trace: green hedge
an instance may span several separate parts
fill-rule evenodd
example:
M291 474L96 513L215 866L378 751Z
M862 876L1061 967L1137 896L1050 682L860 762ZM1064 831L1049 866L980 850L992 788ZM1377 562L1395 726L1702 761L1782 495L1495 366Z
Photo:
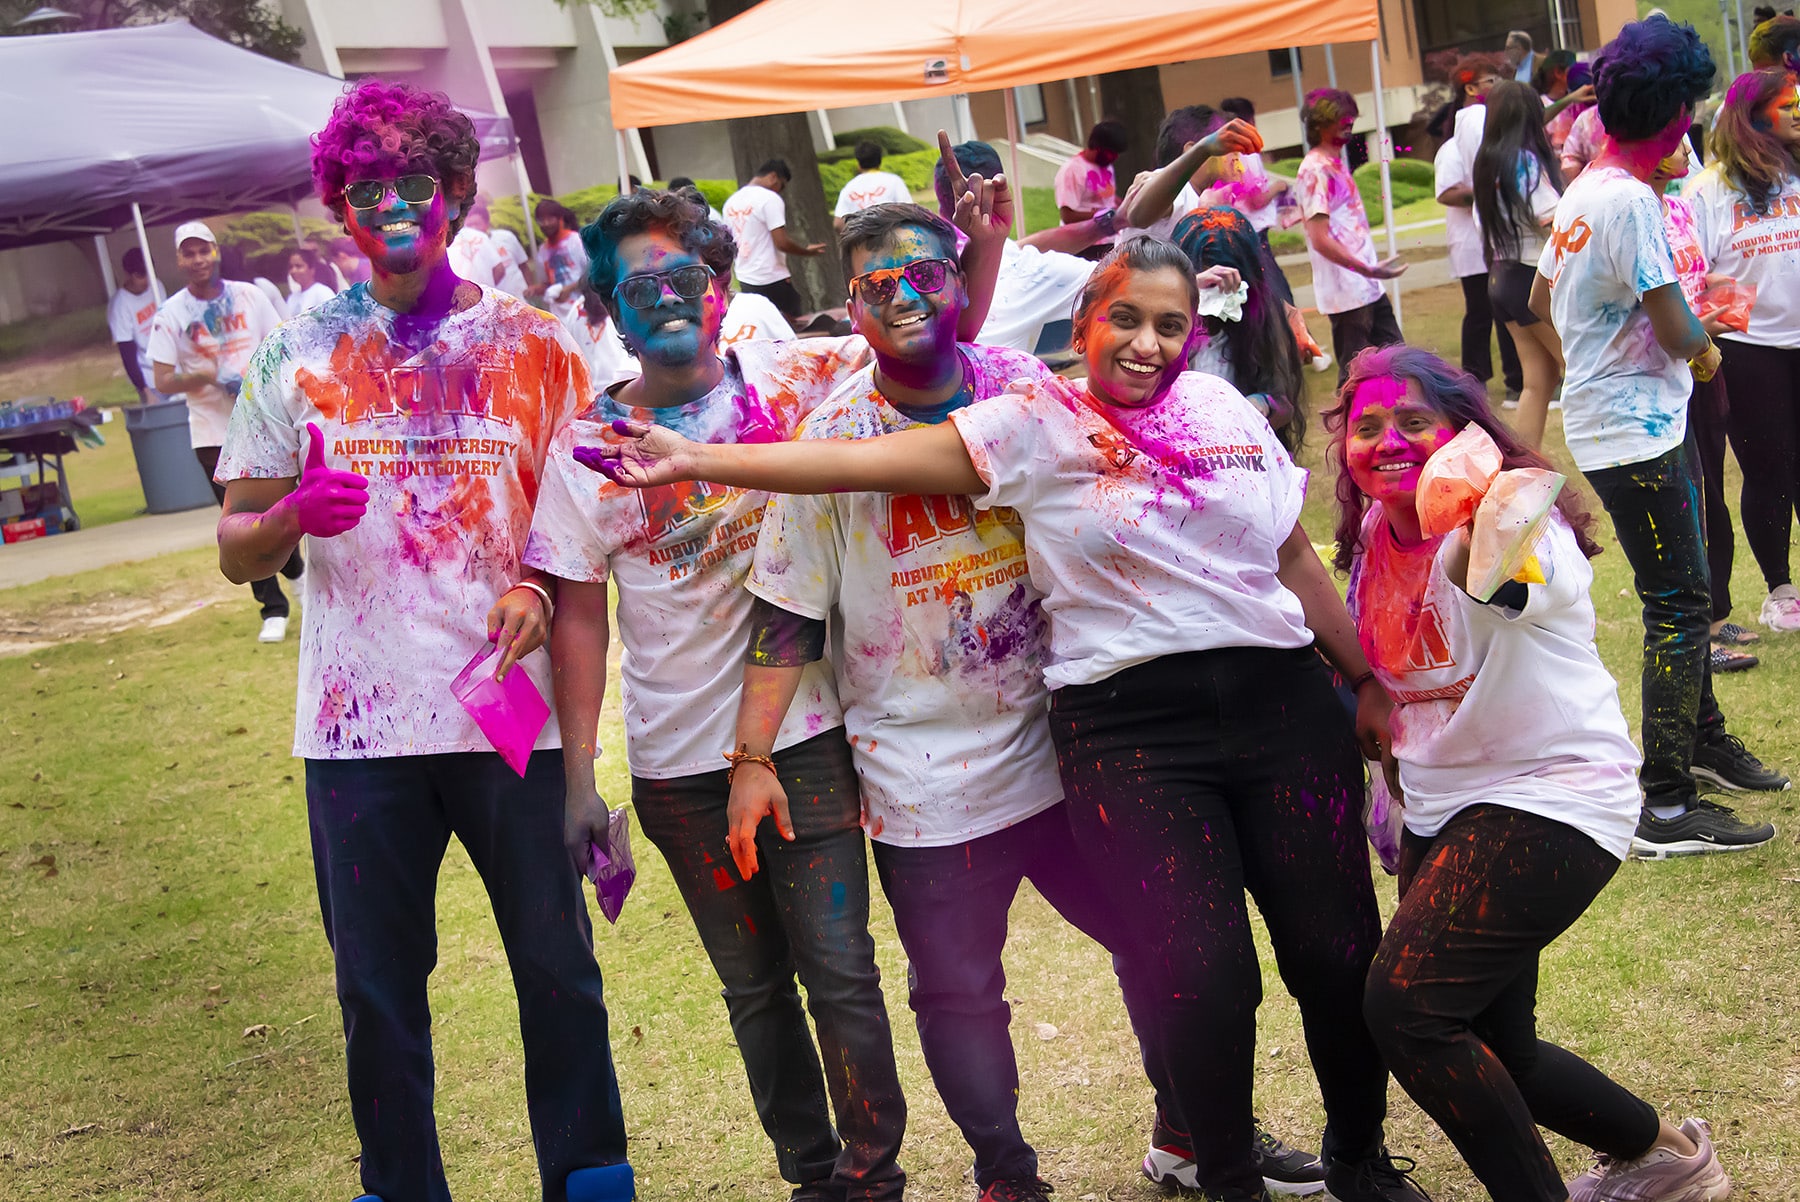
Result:
M217 220L211 223L221 246L236 247L243 252L247 265L253 274L262 275L279 284L288 277L288 257L296 244L292 211L271 210L255 212ZM340 226L328 220L315 218L303 218L300 225L305 236L321 236L329 240L344 235Z
M1392 160L1390 167L1394 205L1398 207L1435 196L1435 187L1433 165L1422 160L1404 158ZM1366 209L1373 219L1379 220L1381 209L1380 169L1378 163L1372 160L1355 169L1354 175ZM1302 159L1292 158L1265 162L1271 172L1293 180Z
M834 133L834 147L817 155L820 164L854 161L854 148L859 141L870 140L881 146L885 156L895 156L929 150L935 151L935 147L894 127L879 126Z

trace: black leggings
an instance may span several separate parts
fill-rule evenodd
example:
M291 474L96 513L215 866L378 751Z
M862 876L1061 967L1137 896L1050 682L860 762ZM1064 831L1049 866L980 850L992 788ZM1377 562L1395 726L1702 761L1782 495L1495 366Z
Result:
M1325 1157L1354 1162L1380 1147L1387 1076L1361 1016L1360 999L1380 930L1360 812L1364 774L1347 715L1313 649L1228 648L1171 655L1132 667L1094 685L1064 687L1053 694L1051 724L1073 832L1118 906L1135 916L1122 956L1134 960L1157 1009L1169 1086L1190 1125L1200 1188L1216 1194L1259 1193L1263 1184L1252 1162L1252 1065L1261 980L1245 897L1247 888L1266 922L1283 981L1298 1004L1326 1112Z
M1481 805L1459 812L1433 839L1405 833L1399 879L1401 901L1368 977L1364 1014L1390 1070L1411 1098L1441 1126L1495 1202L1564 1202L1569 1195L1538 1130L1539 1125L1622 1160L1642 1156L1655 1142L1660 1120L1651 1107L1574 1054L1537 1037L1535 1011L1540 953L1582 914L1617 870L1620 862L1584 834L1558 821L1499 806Z
M1724 486L1724 460L1726 451L1729 408L1724 372L1707 382L1694 381L1689 404L1689 421L1693 430L1703 502L1703 530L1706 542L1712 621L1723 621L1732 610L1730 582L1735 550L1735 539Z
M1740 512L1746 540L1770 590L1792 581L1788 549L1796 502L1800 497L1800 349L1767 347L1727 338L1719 339L1731 401L1729 423L1730 442L1743 472Z
M1465 311L1461 326L1460 361L1464 370L1486 384L1494 375L1490 340L1498 339L1503 384L1515 392L1522 390L1522 370L1513 340L1504 323L1495 320L1489 297L1489 276L1484 272L1459 278L1465 302Z

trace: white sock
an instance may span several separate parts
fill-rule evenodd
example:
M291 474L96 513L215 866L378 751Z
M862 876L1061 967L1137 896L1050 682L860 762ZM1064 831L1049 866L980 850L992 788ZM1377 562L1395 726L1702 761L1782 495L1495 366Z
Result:
M1661 820L1667 820L1676 818L1686 812L1688 807L1684 805L1648 805L1644 808L1654 817Z

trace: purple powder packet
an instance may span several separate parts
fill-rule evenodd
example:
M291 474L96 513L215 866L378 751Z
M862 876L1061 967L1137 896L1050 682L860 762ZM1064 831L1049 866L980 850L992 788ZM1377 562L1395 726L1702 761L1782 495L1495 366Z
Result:
M590 860L586 874L595 887L596 898L602 913L610 923L615 924L636 877L636 871L630 845L629 817L625 807L609 810L609 823L605 844L590 842Z
M1403 806L1390 794L1381 762L1369 762L1369 785L1365 795L1362 817L1366 833L1384 870L1390 875L1397 874L1403 828Z

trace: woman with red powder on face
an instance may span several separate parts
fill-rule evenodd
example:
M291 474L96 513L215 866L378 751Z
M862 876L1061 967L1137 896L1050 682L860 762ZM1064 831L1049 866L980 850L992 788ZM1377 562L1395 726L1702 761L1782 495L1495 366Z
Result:
M1585 911L1626 856L1638 819L1637 753L1630 741L1614 681L1594 648L1591 517L1566 487L1535 549L1544 583L1508 582L1485 604L1466 592L1470 546L1466 528L1435 538L1424 536L1415 497L1424 462L1463 428L1476 424L1500 447L1505 468L1550 466L1491 414L1481 383L1422 349L1385 348L1360 355L1326 420L1338 479L1337 568L1351 574L1350 599L1363 649L1395 704L1391 727L1406 820L1399 875L1400 903L1369 974L1364 1011L1390 1070L1412 1098L1444 1129L1495 1202L1721 1202L1731 1189L1701 1120L1675 1125L1574 1054L1537 1038L1534 1015L1539 954ZM1537 1130L1539 1123L1599 1152L1598 1165L1565 1186Z
M1023 520L1027 559L1049 620L1051 729L1073 830L1115 903L1139 917L1123 955L1150 984L1170 1087L1192 1127L1195 1184L1215 1201L1264 1202L1264 1184L1252 1160L1252 1063L1261 980L1244 894L1254 895L1303 1018L1328 1120L1323 1140L1327 1190L1342 1202L1419 1202L1423 1197L1382 1145L1386 1072L1359 1013L1364 979L1380 931L1359 811L1364 781L1357 744L1379 756L1388 701L1372 676L1341 602L1299 521L1305 481L1261 415L1224 380L1184 369L1195 342L1197 287L1188 255L1167 242L1140 236L1126 240L1095 270L1076 307L1074 347L1087 359L1087 386L1048 381L962 407L946 421L875 438L752 445L694 444L661 427L620 422L626 441L576 454L618 482L643 488L692 478L786 492L874 491L972 496L978 508L1013 507ZM1358 688L1359 710L1354 732L1315 646Z

